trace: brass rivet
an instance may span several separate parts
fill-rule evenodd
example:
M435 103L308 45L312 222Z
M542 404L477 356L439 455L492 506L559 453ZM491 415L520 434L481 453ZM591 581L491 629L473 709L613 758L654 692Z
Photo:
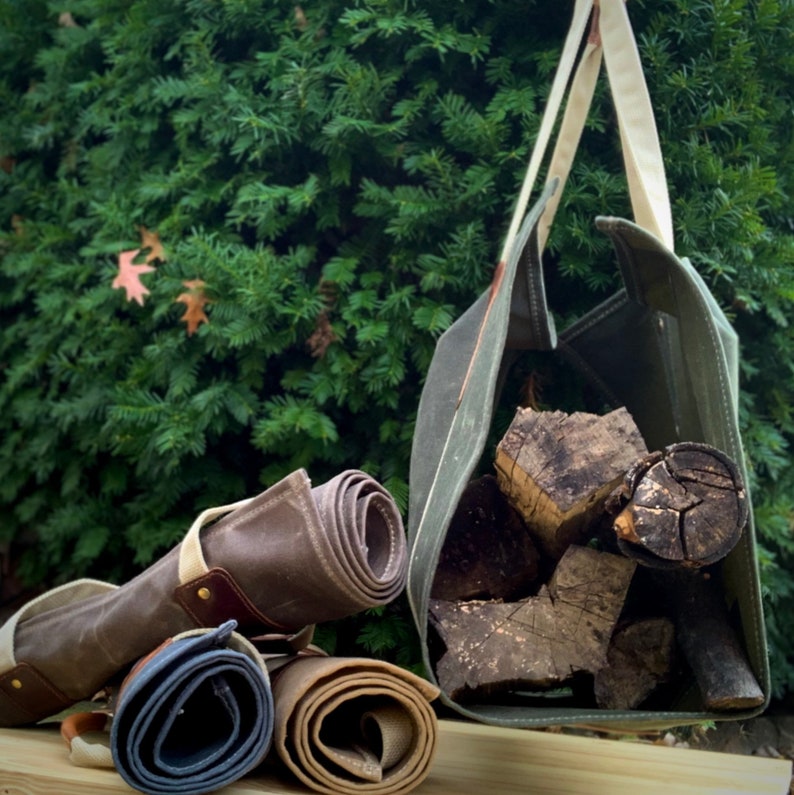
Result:
M13 688L18 690L22 688L22 683L18 678L17 680L16 678L11 680L11 684Z
M210 588L202 587L197 590L197 596L201 599L206 601L210 599L211 593Z

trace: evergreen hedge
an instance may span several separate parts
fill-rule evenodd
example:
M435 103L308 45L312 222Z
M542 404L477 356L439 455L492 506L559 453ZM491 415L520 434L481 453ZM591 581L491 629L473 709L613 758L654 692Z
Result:
M0 370L0 538L27 584L50 585L83 575L123 581L175 543L200 509L252 495L299 466L318 484L345 467L363 468L382 481L405 508L412 431L418 397L436 338L489 282L537 126L570 11L569 4L542 0L309 0L302 6L270 0L0 0ZM794 160L790 91L794 74L794 6L781 0L632 0L630 6L655 104L674 208L678 252L692 258L734 323L742 338L742 425L751 467L777 695L794 685L794 538L794 471L792 467L794 352L790 319L794 287L791 203ZM613 117L602 86L554 231L547 259L549 293L562 324L615 289L617 275L610 249L591 223L597 213L628 214ZM404 604L324 629L323 641L345 651L359 648L409 664L415 661ZM112 286L120 252L142 249L141 228L156 231L165 250L141 280L149 291L140 305ZM189 335L178 298L193 279L204 282L206 322Z

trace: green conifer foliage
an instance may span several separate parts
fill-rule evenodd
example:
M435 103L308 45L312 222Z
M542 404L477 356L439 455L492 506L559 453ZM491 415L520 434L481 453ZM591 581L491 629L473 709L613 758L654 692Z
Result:
M261 0L69 0L0 0L0 497L4 514L0 534L27 583L54 584L83 574L122 581L178 540L198 510L254 494L298 466L319 483L346 467L362 468L381 480L405 508L412 429L421 385L437 337L488 284L529 154L570 12L569 5L538 0L313 0L302 5ZM632 0L630 10L637 30L667 162L679 253L691 257L736 325L743 343L742 423L752 470L776 682L780 694L794 684L793 585L794 470L789 447L794 431L790 396L794 393L792 184L794 168L791 103L793 6L778 0ZM591 222L596 213L628 214L614 119L602 86L555 226L547 259L550 297L561 323L604 298L618 284L612 253ZM412 664L411 634L401 605L323 630L326 643L348 650L355 645ZM140 248L140 226L157 231L168 257L141 279L149 291L141 307L112 286L119 252ZM188 336L176 298L193 278L205 282L208 321Z

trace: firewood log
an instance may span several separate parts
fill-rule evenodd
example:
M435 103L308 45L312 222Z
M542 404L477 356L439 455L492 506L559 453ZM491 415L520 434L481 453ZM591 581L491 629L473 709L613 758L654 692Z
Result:
M536 596L515 602L474 601L458 602L430 599L430 619L446 648L435 666L440 685L454 698L464 700L474 692L491 693L522 687L535 689L559 685L580 672L596 673L605 666L610 638L621 611L636 564L626 558L579 546L571 546L560 561L548 586L543 586Z
M495 463L499 487L523 518L542 551L557 561L571 544L583 542L596 518L601 514L605 500L622 479L630 466L647 453L647 448L629 413L623 407L603 416L585 413L543 412L523 408L518 410L510 427L498 446Z
M727 455L713 447L701 443L681 442L645 456L628 470L619 493L611 498L612 504L622 508L612 524L622 553L650 566L695 568L713 563L726 556L738 541L748 518L748 506L746 492L737 466Z
M719 711L746 709L762 705L765 698L746 656L731 625L723 590L717 571L697 570L657 571L655 578L661 591L665 594L673 609L677 642L693 673L700 690L705 709Z
M520 516L509 504L499 489L495 477L486 475L468 484L452 518L436 569L431 591L432 598L450 600L483 599L516 599L530 594L538 574L538 552Z

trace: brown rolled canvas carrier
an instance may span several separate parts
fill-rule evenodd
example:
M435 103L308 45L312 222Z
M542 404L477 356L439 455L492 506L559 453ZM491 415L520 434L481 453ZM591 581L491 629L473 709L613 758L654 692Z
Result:
M738 425L738 343L736 334L690 261L675 254L669 196L654 118L624 0L578 0L524 184L491 287L440 337L422 393L415 432L410 474L408 594L427 669L436 684L444 641L430 625L431 592L450 525L464 493L477 476L485 448L500 390L510 366L525 351L553 351L562 364L580 372L610 407L629 411L649 451L660 451L678 443L706 444L726 454L743 474L744 460ZM542 271L542 253L578 142L604 58L620 134L635 221L612 217L595 218L596 226L612 240L624 288L559 333L547 304ZM441 701L462 715L486 723L521 727L583 723L637 728L680 725L708 720L747 718L761 711L769 701L770 685L752 514L728 557L707 571L721 589L714 604L735 619L736 653L745 656L759 689L751 704L728 712L710 710L694 681L688 681L666 701L646 708L622 709L599 708L589 701L564 703L550 693L517 682L495 694L476 687L460 696L441 687ZM572 73L566 108L549 168L546 186L525 216L526 207ZM529 660L546 632L528 623L522 645L511 653ZM473 635L461 641L463 659L486 638ZM710 650L718 667L723 646ZM489 632L505 631L503 625L489 623Z
M234 618L242 634L266 638L288 650L308 643L312 624L339 618L392 601L404 588L406 569L405 536L400 514L390 494L365 473L352 469L313 489L305 471L299 469L255 498L202 512L179 545L127 584L117 586L93 580L79 580L54 589L31 601L0 627L0 727L30 723L56 713L74 702L91 697L118 673L170 637L197 627L214 627Z

